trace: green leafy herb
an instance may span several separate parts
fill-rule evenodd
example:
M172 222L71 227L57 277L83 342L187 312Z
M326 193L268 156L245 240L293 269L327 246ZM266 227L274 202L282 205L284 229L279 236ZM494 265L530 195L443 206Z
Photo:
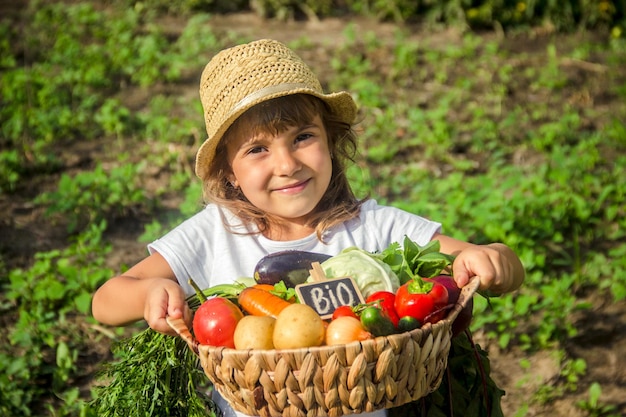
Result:
M198 358L181 338L164 335L147 328L131 338L123 340L113 347L113 351L119 360L105 365L100 374L100 380L109 382L94 388L94 398L90 405L97 416L102 417L162 417L216 417L221 413L209 396L211 387L199 364Z
M437 240L430 241L426 245L422 246L413 241L406 235L402 247L396 242L392 243L378 255L381 260L390 266L392 270L396 273L402 284L412 280L420 281L420 278L430 278L439 275L448 269L454 260L454 256L446 254L440 252L440 242Z
M286 282L282 281L282 280L274 284L274 289L269 292L280 297L286 300L290 300L295 297L297 297L297 294L295 288L288 288L285 283Z

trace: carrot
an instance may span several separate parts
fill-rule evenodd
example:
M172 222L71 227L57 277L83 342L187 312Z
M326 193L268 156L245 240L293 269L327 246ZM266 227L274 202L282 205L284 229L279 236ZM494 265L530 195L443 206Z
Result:
M270 284L256 284L252 287L270 292L275 295L276 295L292 304L297 301L295 294L293 295L289 294L289 290L285 286L283 290L278 288L274 285Z
M283 309L291 304L283 299L265 290L253 287L248 287L241 291L238 297L238 302L241 308L251 315L277 317L278 315Z
M270 292L275 290L274 285L268 284L256 284L252 286L255 288L256 288Z

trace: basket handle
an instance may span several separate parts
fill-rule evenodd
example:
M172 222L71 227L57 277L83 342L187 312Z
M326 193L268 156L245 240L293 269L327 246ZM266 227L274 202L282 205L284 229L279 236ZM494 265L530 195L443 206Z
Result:
M193 336L190 331L185 322L182 318L173 318L167 315L166 321L173 330L187 343L190 348L194 353L199 354L198 346L198 342Z
M448 316L449 321L454 321L463 308L467 305L469 301L478 289L480 284L480 276L475 276L462 288L457 301L453 309Z

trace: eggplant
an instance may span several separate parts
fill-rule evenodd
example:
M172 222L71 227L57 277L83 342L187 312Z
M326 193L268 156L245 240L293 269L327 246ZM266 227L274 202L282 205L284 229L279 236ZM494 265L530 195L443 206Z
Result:
M309 271L312 269L312 263L317 262L321 263L330 258L330 255L312 252L293 250L285 250L266 255L257 264L254 271L254 278L257 283L274 285L282 280L288 288L294 288L296 285L304 283L310 275Z

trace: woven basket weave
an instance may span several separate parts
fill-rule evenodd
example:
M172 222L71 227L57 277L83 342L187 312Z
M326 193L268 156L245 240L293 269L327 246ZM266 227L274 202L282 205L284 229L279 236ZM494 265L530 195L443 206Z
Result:
M169 323L199 357L203 369L215 388L235 410L248 415L298 417L310 416L314 417L335 416L372 411L399 406L426 396L438 388L447 365L451 342L451 327L453 321L477 289L479 279L473 279L461 292L458 302L445 319L412 331L348 344L284 350L241 350L203 345L196 341L183 321L179 319L168 319Z

